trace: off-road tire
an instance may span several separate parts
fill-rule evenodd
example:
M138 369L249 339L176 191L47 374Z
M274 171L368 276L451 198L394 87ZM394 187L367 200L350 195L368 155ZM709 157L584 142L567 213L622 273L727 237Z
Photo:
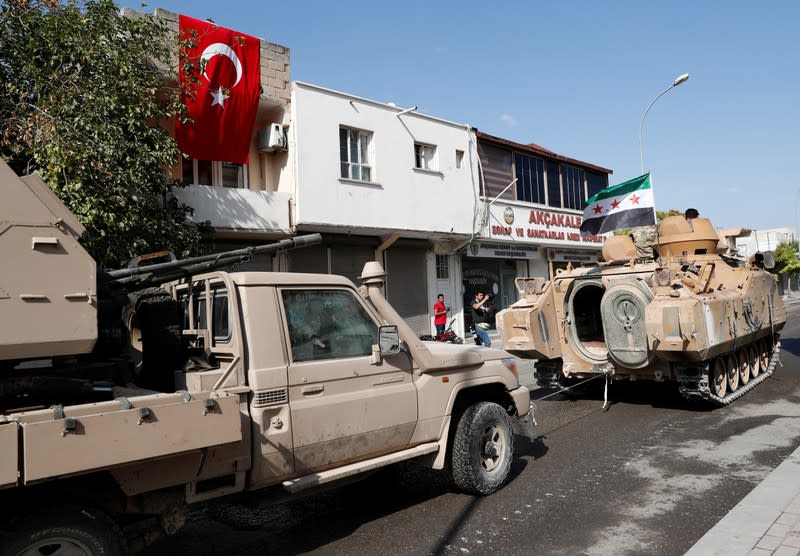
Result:
M451 471L453 482L461 490L470 494L485 495L491 494L503 486L506 480L511 466L513 454L513 434L511 421L506 411L498 404L491 402L479 402L467 408L461 415L456 428L452 446Z
M78 554L82 552L87 556L123 556L128 554L128 546L123 532L111 518L101 511L74 505L66 505L46 510L34 510L16 517L12 523L8 524L8 532L0 535L0 556L11 556L49 554L59 554L70 549L69 554Z

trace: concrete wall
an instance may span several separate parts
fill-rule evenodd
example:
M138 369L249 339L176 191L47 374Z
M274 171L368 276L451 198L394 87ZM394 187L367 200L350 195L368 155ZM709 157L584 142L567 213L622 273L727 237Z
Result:
M747 237L736 238L736 247L739 255L743 257L748 257L759 251L774 251L780 243L793 241L796 237L792 228L776 228L778 229L760 230L755 230Z
M415 231L420 233L414 237L424 237L431 233L468 235L472 233L474 216L477 205L477 169L473 133L465 126L411 112L399 115L399 108L294 81L292 89L289 154L295 173L296 225L330 225L346 231L357 229ZM340 178L339 126L344 126L372 132L372 183L357 182ZM415 170L414 140L437 146L438 172ZM465 152L462 167L456 169L456 149Z

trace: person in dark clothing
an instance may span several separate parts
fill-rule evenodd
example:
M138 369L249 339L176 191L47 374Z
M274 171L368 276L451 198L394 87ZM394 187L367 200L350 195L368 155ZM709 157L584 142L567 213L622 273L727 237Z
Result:
M489 303L490 298L482 292L477 292L475 297L471 305L472 311L472 319L475 329L476 341L479 345L483 345L487 347L491 347L491 341L487 332L488 324L487 322L492 309Z

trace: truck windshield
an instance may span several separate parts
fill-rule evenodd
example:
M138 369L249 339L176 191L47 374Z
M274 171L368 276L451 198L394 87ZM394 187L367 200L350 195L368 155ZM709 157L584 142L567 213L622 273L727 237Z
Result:
M352 292L341 290L316 290L288 289L282 291L282 295L291 345L293 361L297 362L370 355L372 350L372 345L376 343L378 327L355 297Z

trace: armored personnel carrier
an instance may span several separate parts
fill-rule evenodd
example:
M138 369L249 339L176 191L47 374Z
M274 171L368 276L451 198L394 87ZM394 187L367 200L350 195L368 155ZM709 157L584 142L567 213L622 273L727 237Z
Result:
M516 279L520 300L497 315L497 324L506 350L520 357L537 359L536 367L539 386L554 386L598 374L620 379L643 379L678 382L680 393L687 399L704 400L720 406L737 399L772 374L778 359L779 335L787 317L775 278L764 268L770 265L771 254L759 254L746 263L716 254L719 238L709 219L672 216L661 221L651 257L643 257L630 236L610 236L602 250L604 263L560 270L549 282L540 277Z

